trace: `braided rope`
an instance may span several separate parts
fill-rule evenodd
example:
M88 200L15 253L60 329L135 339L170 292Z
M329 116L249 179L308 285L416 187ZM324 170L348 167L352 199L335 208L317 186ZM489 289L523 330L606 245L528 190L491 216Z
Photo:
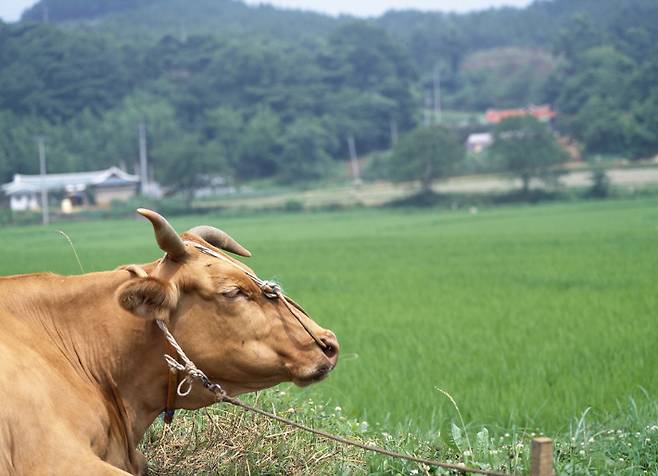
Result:
M435 466L461 473L470 473L494 476L510 476L509 474L467 467L462 465L445 463L440 461L420 458L395 452L372 445L360 443L356 441L321 431L252 406L228 395L219 384L212 382L187 356L168 329L166 324L160 320L155 321L164 334L166 340L170 343L184 363L184 365L166 353L164 357L171 371L179 371L186 374L185 378L178 385L177 392L179 396L187 396L191 392L193 381L197 380L201 382L203 387L215 395L216 400L220 403L225 402L282 423L339 443L391 457L431 466ZM183 390L185 383L188 387Z
M179 362L173 357L167 354L164 355L165 360L171 372L179 371L185 374L185 376L178 385L177 390L177 394L183 397L189 395L192 389L193 380L196 380L202 383L203 387L218 395L226 395L226 393L219 384L211 382L204 372L197 368L193 361L189 359L169 330L166 324L162 321L158 319L156 322L158 326L162 331L166 339L176 351L181 360L183 361L184 365Z
M193 361L188 357L169 330L165 322L157 318L156 323L183 363L178 362L175 358L167 354L163 355L171 372L183 372L185 376L176 389L178 395L183 397L189 395L195 380L201 382L204 388L214 394L216 401L220 403L225 402L282 423L339 443L391 457L427 465L439 467L460 473L467 473L494 476L510 476L509 474L475 468L469 468L464 465L451 464L435 460L420 458L391 451L377 446L365 444L319 430L310 427L249 405L236 398L229 396L220 385L211 381L204 372L197 368ZM202 252L226 261L246 273L260 288L269 299L281 299L289 311L320 346L324 349L324 344L316 338L304 324L286 298L279 284L261 279L226 258L220 254L194 242L189 242Z

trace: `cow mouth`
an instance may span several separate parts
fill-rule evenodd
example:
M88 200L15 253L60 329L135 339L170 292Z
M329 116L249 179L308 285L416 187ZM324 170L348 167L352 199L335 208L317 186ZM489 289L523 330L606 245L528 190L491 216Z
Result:
M327 377L334 367L333 365L330 366L324 365L318 368L312 373L309 375L301 377L296 377L292 379L294 384L300 387L305 387L323 380Z

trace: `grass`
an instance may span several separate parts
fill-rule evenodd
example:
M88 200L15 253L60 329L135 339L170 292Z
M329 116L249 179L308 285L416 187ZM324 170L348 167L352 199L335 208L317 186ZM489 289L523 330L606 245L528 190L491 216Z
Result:
M321 324L336 331L342 345L342 358L336 371L326 382L302 391L285 384L277 388L291 398L284 405L302 405L307 397L330 408L340 405L345 421L370 424L363 437L386 443L383 433L396 436L388 443L405 449L405 438L419 444L424 454L507 468L515 450L520 467L526 464L528 439L539 432L558 437L557 467L565 473L610 472L629 475L658 470L658 412L656 408L658 355L655 349L655 320L658 307L658 201L654 199L511 207L484 210L474 214L463 211L362 210L342 213L254 215L247 218L211 216L174 219L172 223L181 231L202 221L222 226L254 252L249 264L264 278L276 278ZM151 260L159 255L149 227L143 220L59 224L73 241L86 271L109 269L121 264ZM52 228L26 227L0 229L2 248L1 275L46 270L62 273L80 272L68 242ZM344 462L312 472L350 472L356 467L375 472L405 471L411 467L388 467L382 459L366 460L348 453ZM269 467L260 473L305 472L301 467ZM461 424L452 404L438 389L446 390L458 404L466 425ZM455 427L470 440L471 449L458 440ZM332 419L318 420L322 427Z

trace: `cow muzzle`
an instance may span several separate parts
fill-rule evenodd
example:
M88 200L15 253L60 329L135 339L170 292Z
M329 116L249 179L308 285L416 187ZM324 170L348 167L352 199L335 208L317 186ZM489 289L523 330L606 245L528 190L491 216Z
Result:
M324 345L323 347L318 347L314 354L314 362L311 364L302 368L298 374L293 376L292 380L297 386L304 387L317 382L323 381L335 367L338 361L339 349L338 341L334 333L330 331L324 331L319 338Z

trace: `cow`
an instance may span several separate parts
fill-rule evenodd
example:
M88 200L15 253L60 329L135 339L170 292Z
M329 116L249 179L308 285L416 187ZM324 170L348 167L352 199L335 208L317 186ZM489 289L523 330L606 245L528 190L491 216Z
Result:
M45 273L0 277L0 475L141 475L147 472L146 460L135 448L149 426L168 407L172 375L164 360L165 353L173 354L162 333L164 324L190 359L230 396L257 391L290 380L301 387L322 380L336 365L339 347L335 334L319 326L293 302L264 291L252 270L224 251L250 257L247 250L221 230L207 226L197 227L179 236L166 219L152 210L137 210L150 221L164 257L148 264L123 266L115 270L70 276ZM175 398L174 408L197 409L216 403L215 396L201 385L193 385L190 394ZM293 319L289 302L296 311Z

